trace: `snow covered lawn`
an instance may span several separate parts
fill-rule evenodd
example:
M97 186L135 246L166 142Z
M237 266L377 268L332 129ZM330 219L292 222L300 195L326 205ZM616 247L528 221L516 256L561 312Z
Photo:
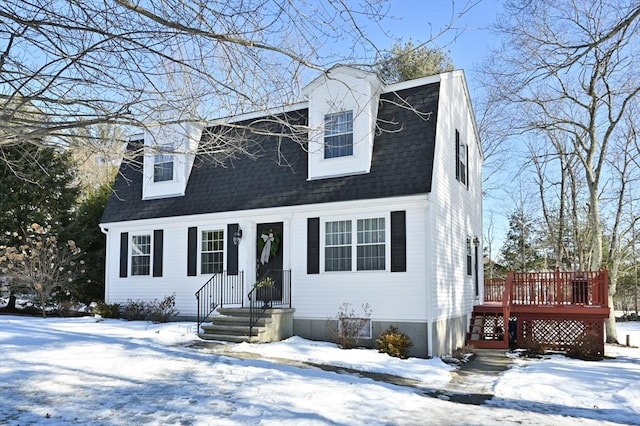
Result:
M465 405L426 396L426 390L445 389L455 371L439 359L419 359L399 360L372 350L340 350L332 344L295 338L279 343L259 345L230 345L225 350L256 353L257 359L242 359L215 353L198 345L193 323L157 324L111 320L98 321L91 317L67 319L0 316L0 425L246 425L313 425L536 424L540 425L577 424L640 424L640 349L607 346L607 354L617 358L598 362L578 361L556 356L541 360L515 360L511 369L499 376L489 390L497 396L483 406ZM418 380L420 387L398 386L353 375L304 366L300 362L332 365L371 372L385 373ZM622 323L619 327L620 338L631 333L633 344L640 344L640 323ZM273 358L293 360L294 364L277 363Z

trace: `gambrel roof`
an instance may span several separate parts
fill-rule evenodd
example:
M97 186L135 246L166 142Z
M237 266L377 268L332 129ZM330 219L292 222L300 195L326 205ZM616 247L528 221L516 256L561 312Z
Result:
M257 158L237 158L222 166L197 157L189 177L184 196L142 200L143 176L139 165L124 160L114 186L114 193L109 199L102 218L103 224L117 222L276 207L383 198L427 193L431 191L440 82L433 83L381 94L377 121L380 128L375 135L370 173L312 180L308 180L308 154L303 146L286 139L279 145L277 136L257 136L261 149ZM306 124L309 111L305 108L287 113L289 121L295 120L300 124ZM278 160L280 155L286 159L286 164Z

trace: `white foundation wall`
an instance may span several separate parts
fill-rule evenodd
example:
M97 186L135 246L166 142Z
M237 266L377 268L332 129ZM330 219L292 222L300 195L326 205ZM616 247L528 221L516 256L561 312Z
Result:
M124 303L128 300L150 300L163 298L175 294L177 309L182 317L196 317L196 292L211 276L199 274L192 277L187 276L187 231L189 227L198 227L198 234L203 230L224 229L226 238L227 224L239 223L243 236L238 248L239 268L244 274L244 294L248 293L255 281L257 250L257 223L283 222L283 234L280 246L283 251L283 268L292 270L292 307L296 309L295 318L320 319L334 318L341 304L348 303L358 312L362 303L369 303L373 320L423 322L427 320L426 260L426 216L427 208L426 195L396 198L277 208L193 216L153 219L124 223L103 224L107 238L106 292L105 299L107 303ZM319 217L321 224L320 235L323 242L324 220L355 220L359 218L385 217L387 231L386 238L386 271L324 272L322 242L320 248L321 256L320 274L307 275L307 218ZM153 235L153 230L163 230L163 277L140 276L119 277L120 237L122 232L129 232L129 242L132 235L144 234ZM407 272L390 272L390 215L391 211L406 211Z

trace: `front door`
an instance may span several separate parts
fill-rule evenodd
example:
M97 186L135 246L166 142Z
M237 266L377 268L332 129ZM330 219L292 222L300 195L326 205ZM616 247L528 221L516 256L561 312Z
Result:
M257 263L256 272L256 283L263 283L263 287L258 292L258 298L263 300L278 301L282 299L283 271L283 222L276 222L274 223L265 223L257 224L256 259Z

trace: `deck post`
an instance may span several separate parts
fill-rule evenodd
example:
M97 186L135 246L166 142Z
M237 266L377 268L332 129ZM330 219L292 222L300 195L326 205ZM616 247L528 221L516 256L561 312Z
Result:
M563 294L562 282L560 278L560 272L559 268L556 268L554 272L554 280L556 296L556 304L561 305L564 303Z

